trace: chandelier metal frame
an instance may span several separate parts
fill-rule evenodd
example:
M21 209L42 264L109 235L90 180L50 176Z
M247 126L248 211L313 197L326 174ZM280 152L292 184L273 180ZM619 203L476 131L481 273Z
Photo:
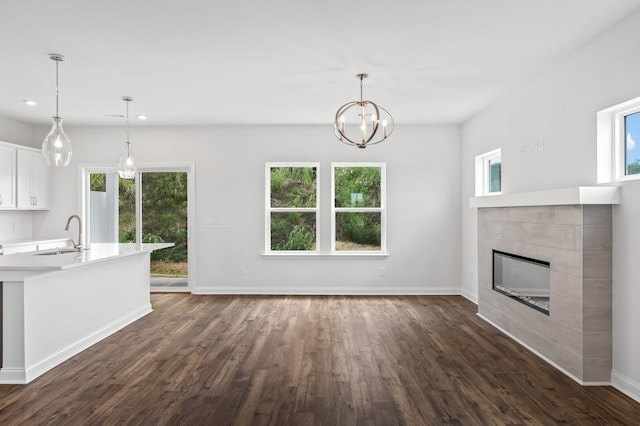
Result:
M394 121L392 115L384 108L369 100L364 100L363 95L363 80L369 76L365 72L355 75L360 81L360 100L348 102L340 107L335 114L334 127L334 132L337 138L342 142L349 145L364 149L369 145L373 145L381 142L387 139L394 129ZM359 116L359 125L360 129L357 139L353 134L348 136L345 114L354 107L360 109ZM367 106L373 109L373 114L366 115ZM383 119L382 115L386 115Z

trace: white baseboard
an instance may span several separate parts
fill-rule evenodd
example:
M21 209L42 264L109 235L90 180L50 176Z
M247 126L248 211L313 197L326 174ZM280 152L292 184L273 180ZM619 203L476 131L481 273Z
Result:
M616 389L638 402L640 403L640 383L637 382L621 374L614 369L611 376L611 385Z
M21 368L0 368L0 384L26 384L25 377L25 369Z
M477 305L478 305L478 303L477 292L476 294L472 293L467 290L463 288L463 289L460 290L460 295Z
M490 320L481 314L479 312L477 315L485 321L530 351L569 377L575 381L579 384L583 386L609 386L612 384L609 382L586 382L580 379L559 365L524 342Z
M448 287L415 287L411 286L403 287L382 288L360 287L336 286L310 287L306 288L296 287L252 286L213 286L211 287L204 287L194 288L191 293L200 295L213 294L263 295L373 295L461 295L460 288Z
M123 328L151 312L152 312L151 304L145 304L134 311L109 324L48 357L25 369L17 368L4 368L0 369L0 384L26 384L75 355Z

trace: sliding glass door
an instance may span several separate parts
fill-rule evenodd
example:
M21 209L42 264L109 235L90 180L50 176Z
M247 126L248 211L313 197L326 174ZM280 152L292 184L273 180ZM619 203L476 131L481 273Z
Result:
M191 212L189 205L189 197L192 185L192 176L191 167L162 167L138 169L135 179L121 179L113 168L85 168L83 174L83 208L87 243L121 243L140 244L173 243L172 247L156 250L151 255L151 291L189 291L189 219Z

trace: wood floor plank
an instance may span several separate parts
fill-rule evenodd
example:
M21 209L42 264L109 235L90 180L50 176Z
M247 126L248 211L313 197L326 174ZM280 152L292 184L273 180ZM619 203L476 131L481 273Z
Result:
M582 387L476 316L477 306L458 296L355 297L343 296L197 296L186 294L157 293L151 296L154 312L76 356L27 385L0 385L0 425L178 425L461 425L514 424L640 425L640 405L610 387Z

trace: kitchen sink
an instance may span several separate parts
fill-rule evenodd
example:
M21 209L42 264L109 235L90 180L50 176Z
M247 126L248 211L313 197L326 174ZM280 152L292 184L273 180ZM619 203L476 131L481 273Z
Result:
M59 255L67 253L79 252L78 251L77 249L56 249L58 250L44 252L38 253L33 254L36 255L40 256L44 255Z

